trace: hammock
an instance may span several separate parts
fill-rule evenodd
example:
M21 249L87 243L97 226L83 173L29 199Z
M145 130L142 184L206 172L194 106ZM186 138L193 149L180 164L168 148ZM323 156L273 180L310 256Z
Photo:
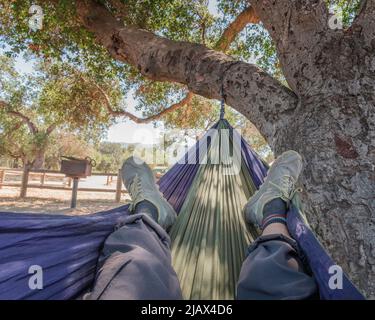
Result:
M173 264L180 279L184 297L200 299L234 299L237 279L247 246L258 234L258 230L245 225L241 212L243 205L263 181L267 171L267 167L239 134L230 125L224 118L212 127L222 133L212 138L210 131L192 148L186 157L186 163L176 163L159 181L160 190L179 214L177 221L171 231ZM82 216L68 216L52 214L35 214L0 212L0 299L75 299L91 287L94 280L97 262L104 240L129 213L128 204L108 211ZM345 274L342 290L331 290L328 285L330 276L327 271L329 267L335 264L319 243L302 217L297 203L288 215L288 228L306 255L319 287L321 299L364 299ZM43 266L43 290L29 289L29 268L33 265ZM232 160L239 160L236 175L226 173L234 168L227 165L230 153ZM202 159L202 141L208 141L205 161L198 163L192 160ZM229 146L225 146L221 142L225 136L229 137ZM221 148L227 148L223 154L229 154L223 160L220 152ZM240 149L234 147L234 141L239 141ZM223 163L211 161L218 156Z

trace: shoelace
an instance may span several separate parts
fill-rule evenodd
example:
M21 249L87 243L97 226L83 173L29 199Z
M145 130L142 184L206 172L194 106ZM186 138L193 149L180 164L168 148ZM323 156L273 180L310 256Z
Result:
M130 184L128 192L129 192L132 200L131 208L129 209L133 210L134 208L134 203L136 203L138 198L142 193L143 191L141 181L138 175L136 174L131 184Z
M287 175L285 175L281 177L280 185L278 185L270 181L270 185L271 184L278 189L279 189L283 197L288 200L291 200L296 192L299 191L299 190L295 188L296 183L295 179L291 176Z

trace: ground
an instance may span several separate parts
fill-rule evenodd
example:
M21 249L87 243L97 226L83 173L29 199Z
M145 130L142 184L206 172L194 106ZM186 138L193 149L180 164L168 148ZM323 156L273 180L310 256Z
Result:
M40 213L65 214L72 215L81 215L110 209L125 204L129 198L127 194L123 194L120 203L115 203L115 193L109 193L87 192L80 191L78 194L77 209L70 209L70 203L71 191L52 190L43 190L31 188L27 191L27 199L21 199L18 197L19 193L19 187L3 187L0 191L0 212L8 211L17 212Z

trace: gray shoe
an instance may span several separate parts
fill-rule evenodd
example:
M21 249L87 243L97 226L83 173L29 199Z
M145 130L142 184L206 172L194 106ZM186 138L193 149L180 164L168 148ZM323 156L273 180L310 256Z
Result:
M122 180L131 197L130 211L134 211L136 205L140 202L146 200L153 204L157 208L158 214L158 222L164 229L168 229L173 224L176 219L177 215L172 206L163 197L156 184L155 178L153 173L149 166L141 159L132 156L125 161L122 167Z
M272 200L279 198L283 199L289 206L289 204L297 190L296 187L296 183L302 170L302 157L295 151L291 150L285 152L276 159L269 170L266 179L259 189L249 200L244 209L245 221L260 227L263 220L263 212L264 206Z

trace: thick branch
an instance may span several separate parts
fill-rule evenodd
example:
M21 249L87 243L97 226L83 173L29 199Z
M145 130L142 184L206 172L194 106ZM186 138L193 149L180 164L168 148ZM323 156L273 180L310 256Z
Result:
M266 28L270 34L276 45L283 72L291 88L298 93L308 91L316 81L322 81L317 74L322 71L318 69L316 62L323 49L325 42L334 31L330 29L328 25L329 13L325 0L301 0L297 1L283 0L252 0L251 3Z
M229 46L234 40L238 34L242 31L245 26L250 23L259 23L259 19L256 14L254 10L250 7L248 7L238 15L234 21L225 29L216 46L215 45L215 49L224 52L228 50ZM155 120L159 119L166 114L174 111L181 107L188 105L192 100L194 95L192 92L188 92L186 96L180 101L176 103L156 114L145 118L140 118L128 112L123 110L119 111L113 109L111 105L110 100L107 94L100 86L95 83L95 85L99 90L105 100L107 111L112 115L116 117L119 116L123 116L127 117L133 121L137 123L148 123Z
M77 3L77 11L84 26L95 34L97 41L103 45L115 59L128 63L138 68L141 73L152 80L176 82L186 84L191 91L204 97L219 99L221 95L221 87L225 90L228 104L244 114L252 121L257 124L263 135L272 140L280 114L296 107L297 99L294 93L254 65L236 61L224 54L210 49L202 45L169 40L158 36L150 32L130 27L125 27L112 16L104 7L93 1L86 0Z
M375 43L374 44L375 35L375 0L362 0L360 9L358 14L353 23L352 28L355 32L363 36L366 43L370 45L374 43L372 46L374 51Z
M0 107L6 109L5 112L10 115L13 116L17 117L22 120L22 122L26 124L29 128L32 134L38 133L36 132L38 131L37 129L33 122L32 123L31 119L24 115L20 112L12 110L9 110L10 107L9 104L4 101L0 101Z
M252 23L256 24L259 23L259 18L255 12L255 10L250 6L240 13L233 22L229 24L227 28L226 28L214 49L224 52L226 52L231 44L239 33L244 29L247 24Z

